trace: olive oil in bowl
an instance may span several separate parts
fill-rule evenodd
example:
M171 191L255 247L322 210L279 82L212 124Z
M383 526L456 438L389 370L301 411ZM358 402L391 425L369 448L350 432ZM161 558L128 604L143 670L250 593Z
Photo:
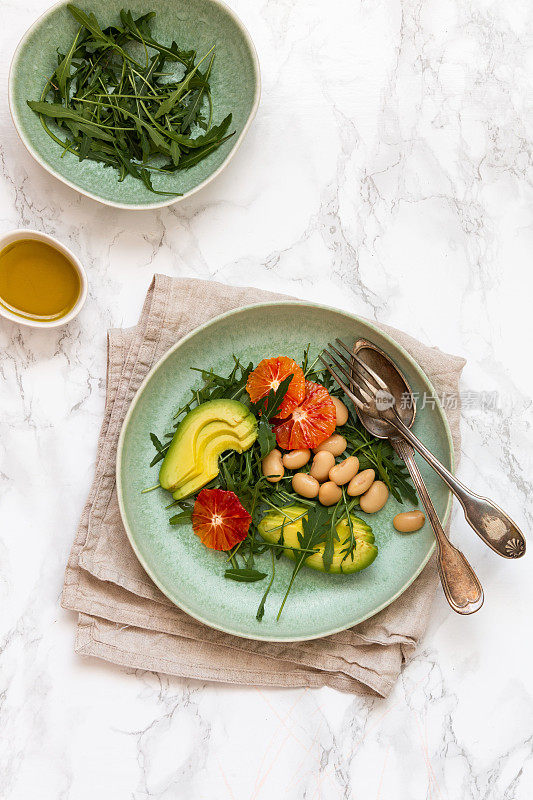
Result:
M23 238L24 231L20 231L21 238L6 237L12 241L0 243L0 313L11 319L17 318L21 322L38 327L61 324L74 316L73 311L85 295L81 269L45 235L28 232L29 238Z

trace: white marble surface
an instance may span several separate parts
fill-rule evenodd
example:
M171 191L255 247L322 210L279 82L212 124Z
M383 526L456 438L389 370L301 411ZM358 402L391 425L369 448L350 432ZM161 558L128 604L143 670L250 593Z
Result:
M104 400L106 328L134 324L154 270L268 288L335 305L401 327L426 342L468 357L463 389L500 392L496 410L464 410L462 477L503 504L528 533L532 522L531 361L532 243L528 95L531 101L531 7L527 0L375 0L297 0L231 1L257 43L265 88L257 119L230 169L203 192L169 209L139 214L105 208L64 187L36 165L18 140L9 117L5 88L10 55L23 31L46 6L46 0L3 0L0 57L0 232L27 225L60 237L80 255L88 270L91 294L80 318L63 330L43 334L0 321L0 671L0 796L10 800L179 799L402 800L529 800L533 795L533 690L531 626L532 582L531 556L516 564L501 560L481 545L456 510L453 529L483 581L487 598L482 612L468 620L454 616L439 595L428 634L388 701L363 699L330 691L283 691L227 687L130 672L73 655L74 618L58 607L63 568L90 482Z

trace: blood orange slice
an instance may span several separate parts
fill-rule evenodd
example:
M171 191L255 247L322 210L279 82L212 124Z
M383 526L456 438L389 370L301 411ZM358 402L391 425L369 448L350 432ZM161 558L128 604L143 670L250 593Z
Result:
M286 394L277 413L277 417L284 420L305 398L305 377L302 369L292 358L282 356L262 360L253 372L249 375L246 388L252 402L256 402L266 397L271 390L277 390L282 381L291 374L293 375Z
M327 390L319 384L309 381L305 381L305 399L298 407L294 409L288 418L273 425L278 445L285 449L315 448L334 432L336 420L335 406Z
M199 494L195 502L192 518L192 524L193 530L199 537L205 546L211 549L227 551L246 538L251 521L251 516L242 505L234 492L217 489L204 489Z

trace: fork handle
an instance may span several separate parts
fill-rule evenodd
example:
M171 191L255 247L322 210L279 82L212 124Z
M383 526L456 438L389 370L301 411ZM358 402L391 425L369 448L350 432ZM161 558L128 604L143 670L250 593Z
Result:
M386 418L395 426L397 430L427 462L439 475L458 499L463 508L467 522L477 534L490 548L503 557L513 559L519 558L525 554L526 544L525 537L517 526L506 513L490 500L475 493L469 489L447 470L437 458L433 455L401 420L394 409L389 409L386 414Z
M443 529L415 459L413 447L403 439L399 437L391 439L391 443L395 450L405 463L433 529L437 544L437 563L442 586L447 600L452 609L459 614L466 615L474 613L480 609L484 600L483 590L478 578L464 555L452 545Z

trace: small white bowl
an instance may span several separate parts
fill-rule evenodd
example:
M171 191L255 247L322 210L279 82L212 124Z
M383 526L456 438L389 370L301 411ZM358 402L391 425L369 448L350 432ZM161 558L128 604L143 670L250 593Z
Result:
M18 324L36 328L55 328L66 324L77 316L84 304L87 296L88 283L86 273L81 263L72 251L55 238L39 231L24 229L18 229L0 236L0 252L11 243L22 240L35 240L42 241L54 247L66 257L73 264L77 271L80 279L80 293L78 299L72 309L63 317L50 321L29 319L11 312L0 304L0 316Z

